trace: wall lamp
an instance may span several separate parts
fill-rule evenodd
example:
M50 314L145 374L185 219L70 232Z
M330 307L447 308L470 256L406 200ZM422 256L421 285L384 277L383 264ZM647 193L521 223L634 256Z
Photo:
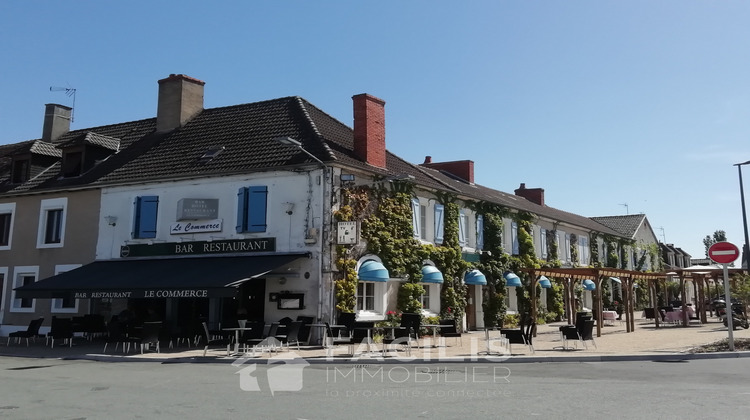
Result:
M118 219L117 216L105 216L105 219L108 225L112 226L116 226L116 223Z

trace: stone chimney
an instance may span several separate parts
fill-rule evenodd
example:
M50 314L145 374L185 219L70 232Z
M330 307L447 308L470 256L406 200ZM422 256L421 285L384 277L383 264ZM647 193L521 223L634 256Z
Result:
M180 74L171 74L169 77L158 81L159 85L159 92L157 114L157 124L156 128L157 132L164 132L173 130L182 126L203 110L204 86L206 82Z
M525 183L521 183L519 188L514 191L515 195L523 197L532 202L543 206L545 205L544 200L544 189L538 188L526 189Z
M70 130L70 126L72 115L72 108L57 104L46 104L43 128L42 140L46 142L54 142Z
M354 154L365 162L371 165L382 168L386 168L385 127L385 114L384 109L385 101L368 94L360 94L352 97L353 101L354 126Z
M470 160L453 161L445 162L437 162L433 163L431 156L426 156L424 162L421 166L447 172L461 179L473 184L474 182L474 162Z

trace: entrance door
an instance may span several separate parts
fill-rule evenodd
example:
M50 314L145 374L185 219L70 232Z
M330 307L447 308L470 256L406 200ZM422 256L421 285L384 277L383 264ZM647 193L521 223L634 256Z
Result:
M238 310L243 307L247 315L247 320L264 320L265 297L266 279L255 279L246 282L242 285L240 293L241 299Z
M476 330L476 305L477 303L475 298L476 296L476 285L468 285L467 290L467 303L466 310L467 330Z

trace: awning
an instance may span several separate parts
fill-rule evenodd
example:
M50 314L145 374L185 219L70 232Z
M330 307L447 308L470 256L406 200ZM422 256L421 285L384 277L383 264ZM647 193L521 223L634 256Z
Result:
M466 272L464 279L464 283L468 285L487 285L487 281L485 275L480 271L476 269Z
M552 288L552 285L550 280L545 276L540 276L539 281L539 285L543 288Z
M99 261L15 289L17 298L148 298L184 297L230 297L235 295L240 284L251 279L261 277L271 271L304 256L309 256L308 253L220 257L154 259L126 259Z
M388 271L383 264L374 260L369 260L362 263L358 271L358 279L362 281L387 282L390 276Z
M434 266L428 265L423 266L421 271L423 276L421 282L424 283L440 284L444 282L443 274Z
M621 283L621 280L617 277L609 277L609 279L617 283Z

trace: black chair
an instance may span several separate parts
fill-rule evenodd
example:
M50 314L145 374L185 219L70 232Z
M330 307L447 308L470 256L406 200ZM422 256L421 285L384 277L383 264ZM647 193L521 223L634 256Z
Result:
M403 313L401 319L401 325L405 327L410 329L410 333L418 342L418 339L421 335L421 326L422 318L420 314L412 313Z
M596 344L593 335L594 320L584 320L582 325L579 331L580 338L586 348L586 341L590 340L594 344L595 348L598 348Z
M338 320L338 324L345 327L344 335L352 336L353 332L354 325L356 321L356 315L357 314L353 313L344 312L339 315ZM339 331L339 335L341 335L341 331Z
M99 314L88 314L83 316L84 328L84 332L87 338L90 340L96 337L103 336L108 334L108 330L107 325L103 316Z
M29 344L29 337L35 342L35 338L39 336L39 329L44 321L44 317L32 320L31 320L26 330L22 331L11 332L8 336L8 340L7 345L9 345L12 338L16 338L16 343L20 343L21 337L26 339L27 347Z
M314 323L314 317L310 316L297 316L297 321L301 321L303 322L299 332L299 338L307 344L310 344L311 327L307 326Z
M578 342L582 342L577 328L573 325L565 325L560 327L560 332L563 344L563 349L566 350L568 349L568 340L575 340L576 348L578 347Z
M350 354L354 355L356 351L354 347L366 343L368 346L368 352L372 351L373 340L371 334L374 328L374 322L355 322L352 328L352 336L349 342L350 348Z
M141 350L141 354L143 354L145 349L149 348L153 343L158 354L160 351L160 346L159 341L162 328L162 321L152 321L150 322L144 322L139 337L128 337L128 343L131 343L139 345Z
M204 331L206 341L203 356L205 357L207 353L208 348L212 345L226 347L227 355L228 357L230 354L230 347L232 343L231 339L227 338L224 336L216 336L211 333L206 322L203 322L202 324Z
M533 331L535 326L535 322L527 322L523 317L518 329L501 329L501 334L508 340L509 348L512 354L512 344L522 344L528 346L533 354L534 352L532 341Z
M250 325L255 327L249 333L248 338L243 339L246 352L248 346L252 348L253 355L257 349L264 353L265 350L274 351L281 346L281 342L276 336L287 334L280 334L279 332L280 322L274 322L269 325L267 325L262 322L251 322ZM263 331L260 337L253 333L253 330Z
M68 343L69 347L72 347L73 329L72 318L62 318L52 317L50 331L47 335L47 344L51 343L51 348L54 348L55 340L59 339L63 340L63 344Z
M325 322L325 335L323 338L323 345L326 349L327 356L331 356L333 350L336 345L342 344L347 345L351 345L353 341L352 337L341 337L333 331L328 322Z
M123 346L123 352L125 352L125 347L128 340L122 325L117 319L111 321L107 326L108 332L107 336L105 338L105 345L102 353L106 353L107 346L111 343L116 343L115 352L120 344L124 345Z
M287 334L278 335L274 336L283 344L281 345L286 344L288 350L290 345L291 344L295 344L300 351L300 340L299 340L301 328L304 322L305 321L293 321L288 327Z
M441 337L445 338L449 338L451 337L456 338L459 342L462 347L462 334L458 331L455 319L441 319L439 322L440 325L450 325L447 327L440 327L440 333Z
M388 346L393 344L402 345L406 348L407 355L411 355L411 340L413 339L413 335L410 329L402 325L397 327L383 327L387 331L382 341L383 345L383 354L387 353Z

